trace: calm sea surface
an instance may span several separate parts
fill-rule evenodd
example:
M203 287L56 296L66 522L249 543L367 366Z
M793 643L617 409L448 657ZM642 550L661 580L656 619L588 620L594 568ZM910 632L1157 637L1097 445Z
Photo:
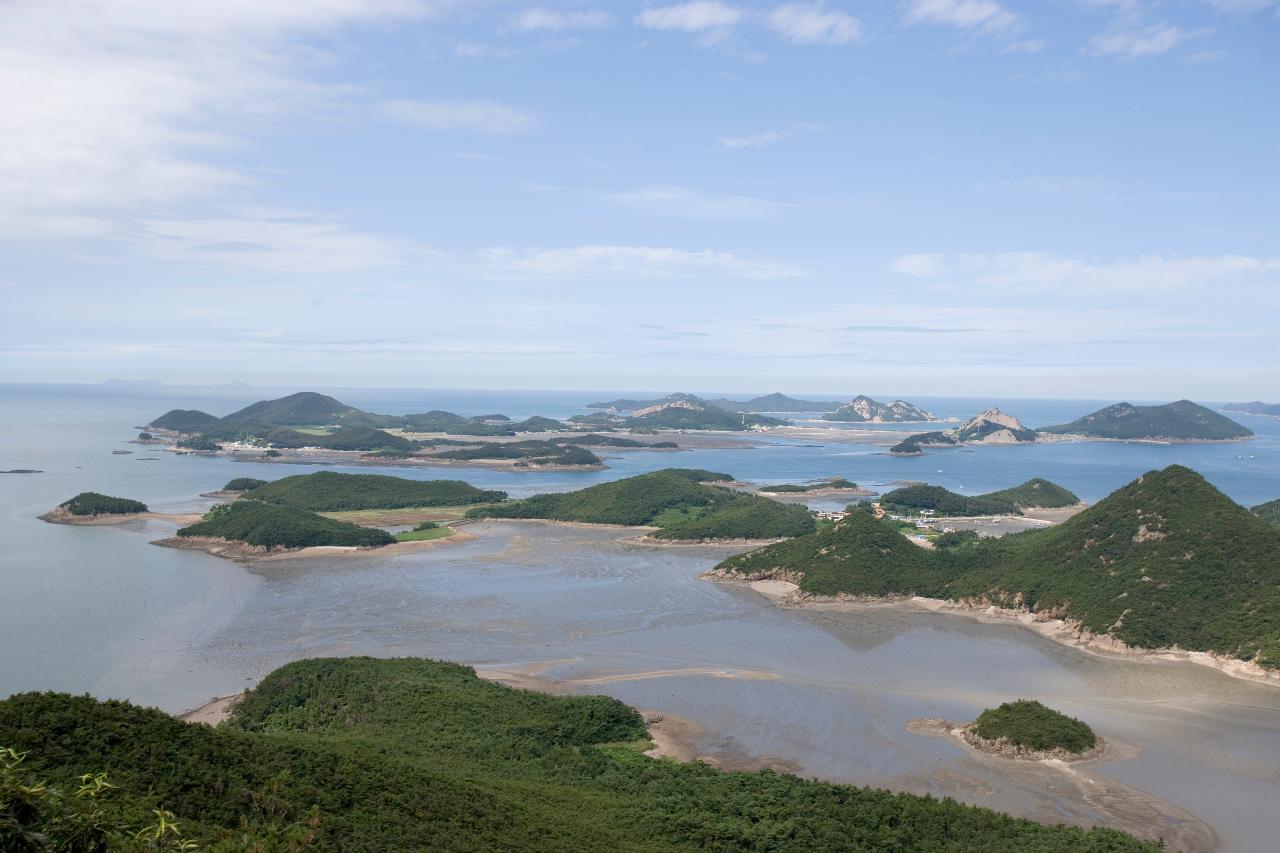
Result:
M209 502L198 497L234 476L281 477L313 468L176 456L127 443L139 426L167 409L196 407L218 414L291 390L0 386L0 469L37 468L41 475L0 475L0 697L23 690L52 689L124 698L176 712L250 684L285 661L321 654L422 655L496 668L550 661L544 674L636 705L685 716L706 728L705 749L730 761L762 757L806 775L946 794L1020 814L1088 819L1041 785L997 775L946 741L906 733L905 722L920 715L969 720L984 706L1027 695L1088 720L1103 735L1139 749L1135 758L1104 763L1099 771L1171 802L1211 824L1228 850L1271 850L1280 827L1280 690L1243 683L1194 665L1107 660L1058 646L1016 627L890 610L847 613L782 611L749 592L695 580L728 552L706 547L655 549L622 541L620 532L492 522L472 541L400 557L253 567L147 544L173 530L161 521L92 529L44 524L35 516L84 489L133 497L166 511L202 509ZM1105 443L980 448L900 460L871 445L774 440L762 448L620 455L603 472L394 471L412 477L451 476L521 494L574 488L674 464L726 471L748 481L779 482L840 474L872 488L906 479L925 480L974 494L1043 475L1093 502L1144 471L1175 463L1189 465L1246 506L1280 496L1280 420L1240 416L1261 438L1237 444L1169 446ZM334 395L358 407L391 413L443 408L462 413L567 416L613 393L336 391ZM1033 426L1068 421L1112 401L995 400L913 398L942 417L966 417L995 404Z

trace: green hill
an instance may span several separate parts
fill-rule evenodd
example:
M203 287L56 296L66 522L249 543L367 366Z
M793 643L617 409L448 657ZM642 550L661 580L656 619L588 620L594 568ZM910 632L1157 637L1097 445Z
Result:
M148 512L148 508L144 503L130 499L110 496L94 492L83 492L59 505L74 516L94 516L102 514L132 514Z
M187 433L197 431L203 428L211 426L219 421L217 417L198 410L187 410L173 409L148 423L149 427Z
M1254 434L1251 430L1220 414L1188 400L1180 400L1172 403L1154 406L1137 406L1122 402L1104 408L1070 423L1040 428L1039 432L1055 434L1077 435L1095 438L1138 440L1142 439L1186 441L1211 440L1228 440L1246 438Z
M154 808L171 810L183 836L207 850L405 851L409 850L650 851L705 850L840 851L962 850L1115 853L1158 850L1158 846L1114 831L1047 826L943 799L806 780L788 774L724 772L702 764L652 760L639 754L646 731L636 711L607 697L550 696L514 690L479 679L465 666L424 660L355 658L296 662L267 675L227 724L214 728L181 722L153 709L56 693L22 693L0 702L0 743L28 756L3 781L24 806L8 813L15 831L50 832L51 849L104 849L108 846L55 846L73 826L94 840L105 825L122 846L138 827L155 823ZM103 772L112 786L95 798L54 797L37 782L74 794L83 775ZM98 809L92 820L65 819L91 810Z
M267 485L268 481L260 479L248 477L243 477L230 480L222 487L222 491L246 491Z
M887 510L894 512L917 513L925 509L942 516L1011 515L1020 513L1022 509L1067 507L1080 503L1079 498L1068 490L1041 478L1035 478L1016 487L976 496L965 496L938 486L921 484L900 488L884 494L879 503Z
M390 544L396 540L384 530L362 526L327 518L299 508L270 504L255 500L238 500L231 504L217 506L208 512L199 523L177 530L177 537L210 537L230 540L267 548L301 548L319 546L377 546Z
M1093 731L1086 723L1051 709L1037 701L1024 699L1001 704L998 708L984 710L973 724L973 732L986 740L1003 741L1013 746L1039 751L1062 750L1071 753L1081 753L1096 746L1097 740Z
M706 484L728 475L688 469L666 469L566 493L546 494L467 512L472 517L529 518L590 523L661 527L654 537L691 540L714 539L760 539L802 535L815 529L813 519L806 509Z
M279 399L260 401L226 416L223 420L229 422L253 422L279 426L322 426L336 423L342 416L361 412L329 396L313 392L299 392Z
M454 506L505 500L506 492L492 490L482 490L460 480L416 480L384 475L356 474L322 471L309 474L291 476L252 488L243 497L273 504L290 506L315 512L329 512L370 509L391 509L411 507Z
M841 403L833 401L819 401L798 399L777 392L743 401L720 399L710 400L711 404L729 411L755 413L763 412L774 413L796 413L829 412L840 408Z
M956 600L976 600L1074 618L1089 632L1112 635L1135 647L1210 651L1280 668L1280 531L1230 500L1193 471L1178 465L1147 474L1063 523L1050 528L979 541L966 547L929 552L916 547L864 513L852 513L833 528L726 560L720 567L745 573L788 572L802 575L801 588L815 593L875 595L912 594Z
M1280 499L1277 499L1252 507L1250 511L1257 516L1270 523L1276 525L1280 525Z
M731 412L706 404L696 408L674 405L627 419L626 426L634 428L709 430L720 431L743 431L757 426L765 427L786 425L787 421L756 414Z

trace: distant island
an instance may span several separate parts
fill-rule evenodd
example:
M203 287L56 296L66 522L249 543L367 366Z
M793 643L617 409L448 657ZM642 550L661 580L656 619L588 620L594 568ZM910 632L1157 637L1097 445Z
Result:
M217 728L184 722L152 708L61 693L22 693L0 701L0 742L26 759L6 765L6 778L25 795L12 823L23 836L48 839L51 849L142 849L135 841L165 818L164 849L367 850L890 850L1111 851L1115 853L1155 853L1164 846L1113 830L1044 825L942 798L811 780L787 773L725 772L701 763L649 759L655 745L639 711L605 696L554 696L509 688L481 678L468 666L422 659L303 659L269 673ZM107 794L93 799L73 795L102 772Z
M713 399L712 404L730 411L754 413L814 413L834 411L840 407L841 403L833 401L819 401L798 399L777 392L743 401L725 399Z
M965 496L938 486L922 484L908 486L888 492L881 496L879 503L886 511L910 514L925 513L957 517L991 515L1017 515L1028 509L1045 508L1066 508L1082 503L1075 493L1042 478L1034 478L1018 486L975 496Z
M1139 406L1124 402L1109 406L1067 424L1044 427L1038 431L1043 434L1076 436L1100 439L1168 441L1228 441L1249 438L1254 435L1253 431L1220 414L1186 399L1162 405Z
M1233 403L1223 406L1223 411L1247 414L1273 416L1280 416L1280 404L1269 404L1258 401L1247 403Z
M1018 444L1034 442L1037 436L1035 431L1027 428L1014 416L1004 413L998 408L991 408L977 415L957 428L912 435L890 448L890 453L896 455L922 455L925 447L957 447L970 443L993 444Z
M739 431L762 427L784 426L786 421L757 414L729 411L697 398L663 402L633 411L624 423L628 428L655 429Z
M933 415L913 404L900 400L894 400L886 404L861 395L823 416L823 420L843 422L882 423L917 422L934 420Z
M671 468L565 493L546 494L469 510L467 517L488 518L537 519L568 522L657 527L651 537L662 540L706 541L711 540L763 540L803 535L816 529L814 519L805 507L787 505L762 497L741 493L715 484L734 481L730 475L701 470Z
M1276 678L1280 655L1280 530L1233 502L1195 472L1177 465L1148 473L1060 525L996 539L982 539L957 547L925 551L867 512L852 512L834 526L723 561L709 577L746 579L780 578L796 583L800 593L815 596L921 597L948 601L957 609L1005 608L1010 615L1031 614L1033 620L1063 620L1059 639L1114 648L1206 652L1246 663L1237 665L1257 676Z

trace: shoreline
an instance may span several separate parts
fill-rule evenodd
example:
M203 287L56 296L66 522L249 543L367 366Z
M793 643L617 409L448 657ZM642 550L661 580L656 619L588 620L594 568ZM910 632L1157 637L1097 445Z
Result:
M893 608L917 612L931 612L968 618L978 622L1018 625L1058 644L1094 655L1144 662L1185 662L1209 667L1233 678L1280 688L1280 671L1268 670L1255 663L1208 652L1190 651L1176 648L1146 649L1131 646L1109 635L1098 635L1080 628L1078 622L1056 618L1040 619L1030 611L915 596L874 597L838 596L821 596L803 592L799 586L799 576L780 572L762 573L758 576L735 575L714 568L698 577L702 580L746 587L769 599L776 606L851 612L868 608Z
M450 536L433 539L399 542L378 546L337 546L327 545L288 549L273 549L216 537L170 537L154 540L150 544L173 549L202 551L213 556L253 565L287 560L381 556L397 556L447 544L463 542L478 538L475 534L455 529Z
M150 511L135 513L100 513L96 515L78 516L61 507L57 507L36 517L47 523L74 526L105 526L118 525L138 520L157 520L170 522L181 526L185 526L196 523L203 517L203 513L165 513Z

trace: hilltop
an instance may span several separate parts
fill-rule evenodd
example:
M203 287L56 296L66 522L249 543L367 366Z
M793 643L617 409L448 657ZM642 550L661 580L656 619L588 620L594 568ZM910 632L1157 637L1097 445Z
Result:
M737 401L726 399L717 399L710 401L713 405L735 412L762 413L794 413L829 412L838 409L841 403L833 401L818 401L798 399L777 392L744 401Z
M1044 427L1038 430L1043 433L1109 439L1183 441L1221 441L1248 438L1254 434L1251 430L1220 414L1188 400L1180 400L1169 404L1150 406L1138 406L1125 402L1114 404L1066 424Z
M913 404L900 400L894 400L886 404L861 395L823 416L823 420L844 422L889 423L933 420L932 414Z
M929 432L910 436L891 448L890 453L901 455L922 454L924 447L953 447L968 443L1003 444L1027 443L1036 441L1036 432L1027 428L1015 417L1003 412L998 408L991 408L975 416L959 427L943 431Z
M1280 531L1230 500L1195 472L1178 465L1146 474L1058 526L977 542L968 547L931 552L915 547L886 524L856 511L831 528L727 560L717 568L727 574L798 576L801 590L824 595L916 595L962 602L988 603L1068 620L1086 634L1111 636L1138 648L1207 651L1280 669Z
M541 519L602 524L659 527L654 538L685 540L731 539L767 539L800 535L814 531L814 519L804 507L786 505L762 497L740 493L712 484L732 481L729 475L690 469L665 469L565 493L545 494L469 511L468 517Z
M885 493L880 499L880 505L889 511L915 513L925 510L944 516L1017 515L1024 509L1041 508L1060 508L1080 504L1080 498L1064 488L1041 478L1034 478L1019 486L976 496L965 496L938 486L921 484L904 487Z
M183 433L189 433L216 424L219 420L216 416L197 410L189 410L173 409L149 422L148 427Z
M189 723L128 703L55 693L22 693L0 702L0 743L27 756L11 773L31 807L13 811L16 828L26 833L47 832L59 844L67 830L77 830L82 848L110 836L124 843L163 808L181 829L164 841L174 850L183 839L206 850L398 851L402 850L659 851L694 850L857 851L922 850L1154 852L1159 846L1112 830L1048 826L945 799L806 780L790 774L727 772L702 764L649 759L641 753L650 746L641 714L615 699L601 696L549 696L482 681L470 667L431 660L351 658L298 661L272 672L247 695L230 720L216 728ZM87 775L106 771L110 787L93 799L72 796Z
M458 480L415 480L385 475L355 474L322 471L309 474L292 476L253 487L243 493L243 498L319 512L332 512L352 510L452 506L501 501L508 497L504 491L482 490Z

